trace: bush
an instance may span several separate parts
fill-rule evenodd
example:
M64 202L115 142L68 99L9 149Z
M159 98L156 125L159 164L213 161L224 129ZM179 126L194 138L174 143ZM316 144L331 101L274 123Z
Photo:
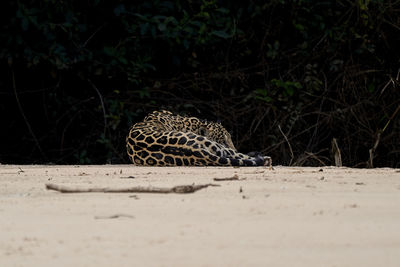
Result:
M341 151L343 163L349 166L370 166L370 148L374 159L373 165L398 167L400 162L399 85L399 3L375 0L350 2L346 1L256 1L237 3L226 1L155 1L136 3L128 1L105 1L63 2L48 0L44 1L11 1L3 4L8 11L2 19L0 55L3 77L0 81L2 89L0 110L7 129L1 133L2 147L0 163L115 163L126 162L124 139L131 124L142 119L149 112L162 108L211 120L220 119L225 127L233 131L234 144L243 152L257 150L272 156L276 164L295 165L334 165L334 158L331 154L331 141L335 138Z

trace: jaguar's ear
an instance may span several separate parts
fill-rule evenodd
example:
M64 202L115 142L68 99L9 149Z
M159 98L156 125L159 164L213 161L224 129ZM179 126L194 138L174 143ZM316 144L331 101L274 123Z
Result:
M204 127L200 127L199 129L199 133L201 136L205 136L206 134L206 129Z

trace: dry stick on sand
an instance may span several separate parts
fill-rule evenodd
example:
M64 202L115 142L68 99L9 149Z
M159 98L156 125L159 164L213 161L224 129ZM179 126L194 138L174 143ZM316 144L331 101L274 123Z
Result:
M96 216L93 218L98 219L113 219L122 217L131 218L136 218L132 215L126 214L113 214L115 215L105 216Z
M165 193L163 194L174 193L182 194L189 193L193 193L204 188L211 186L221 186L216 184L190 185L181 185L168 188L164 187L151 187L153 186L145 187L141 186L122 188L97 187L87 188L81 188L52 184L46 184L46 189L58 191L62 193L85 193L92 192L115 193Z
M236 173L233 177L223 178L213 178L214 181L238 181L240 180L238 175ZM240 179L243 180L245 179Z
M213 178L214 181L239 181L239 178L237 177L231 177L227 178Z

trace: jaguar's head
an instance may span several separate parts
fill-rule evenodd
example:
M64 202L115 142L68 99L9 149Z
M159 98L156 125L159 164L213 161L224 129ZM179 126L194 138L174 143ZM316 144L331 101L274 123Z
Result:
M226 147L236 151L236 149L232 141L230 133L219 123L211 122L206 122L204 126L205 127L200 127L199 132L200 135L203 135L216 142L225 146Z
M186 131L188 130L200 135L204 136L213 141L223 145L226 147L236 151L236 149L232 141L231 136L227 130L219 123L206 121L207 120L201 120L195 117L191 117L187 118L178 116L178 121L184 125Z

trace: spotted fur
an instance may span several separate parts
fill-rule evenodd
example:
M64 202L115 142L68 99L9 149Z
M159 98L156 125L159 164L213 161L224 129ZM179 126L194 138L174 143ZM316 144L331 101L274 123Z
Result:
M271 164L271 158L257 154L251 156L237 152L234 146L230 135L220 123L210 122L193 117L186 117L175 115L168 111L155 111L146 116L143 122L136 123L132 126L126 139L127 143L127 151L130 159L135 165L150 166L262 166Z

